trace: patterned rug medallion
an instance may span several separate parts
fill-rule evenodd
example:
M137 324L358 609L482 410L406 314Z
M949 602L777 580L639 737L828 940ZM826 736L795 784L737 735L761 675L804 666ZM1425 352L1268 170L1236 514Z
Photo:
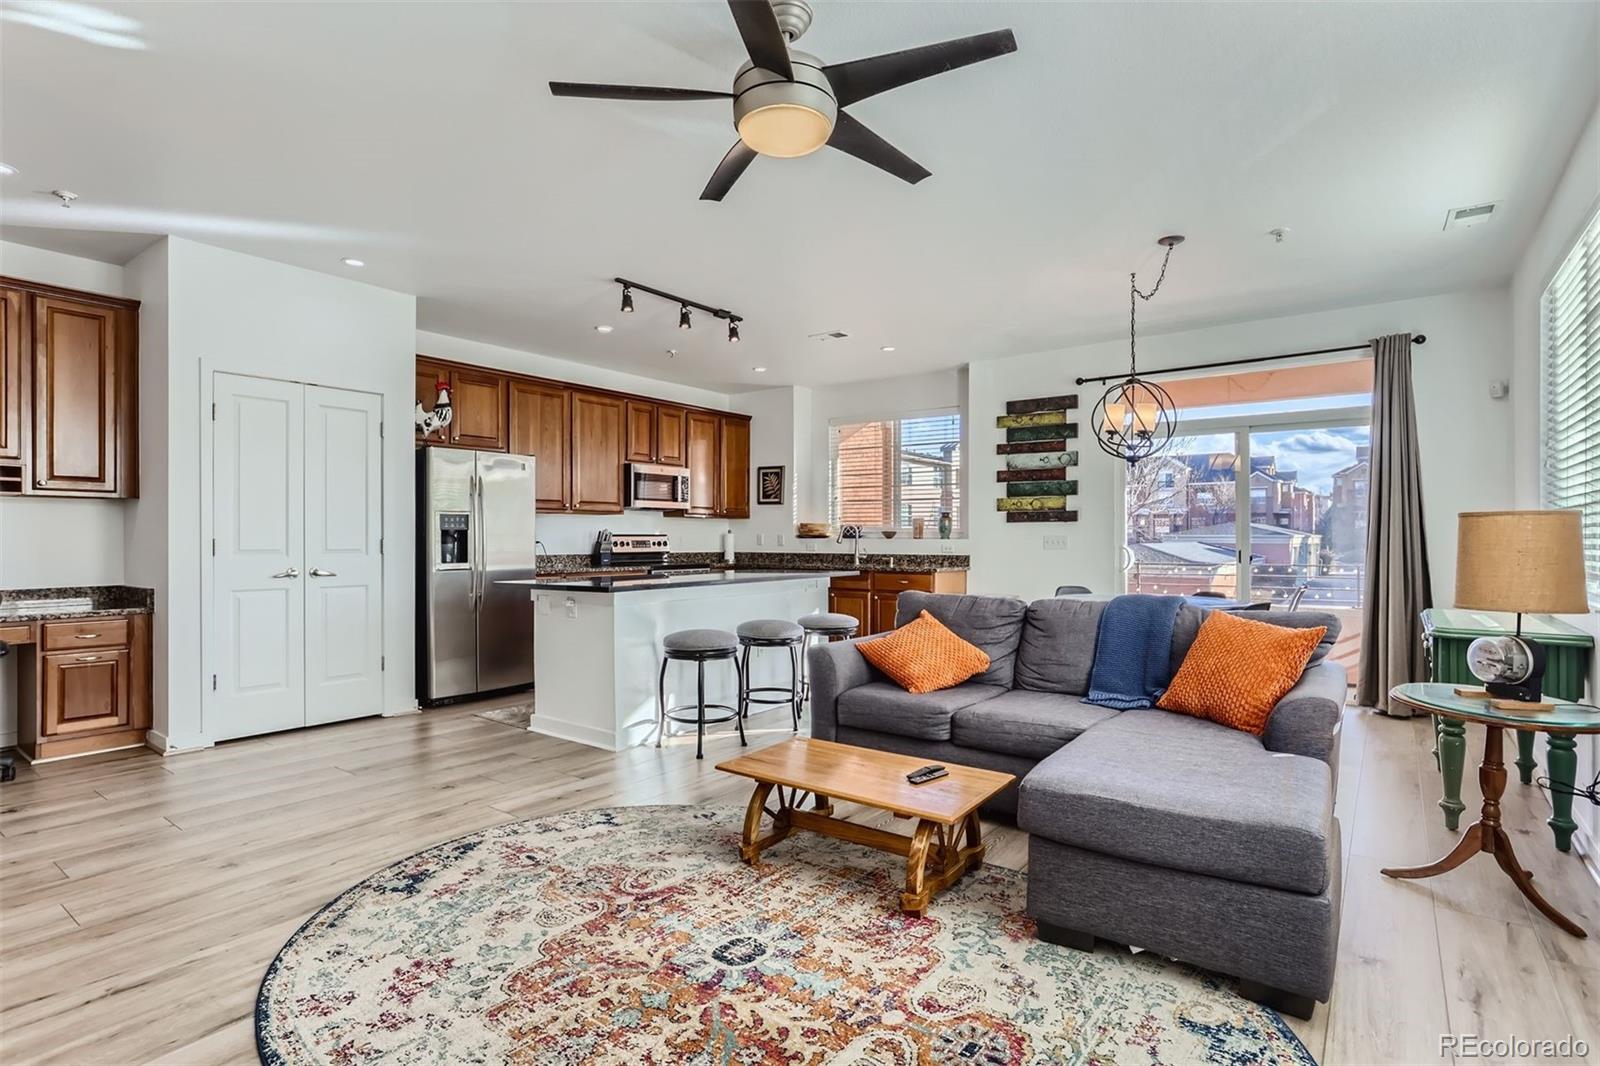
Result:
M926 918L908 918L894 909L901 888L892 856L809 834L780 844L753 870L736 859L741 811L659 806L591 810L501 826L418 853L351 888L310 919L286 944L262 981L255 1018L259 1056L267 1064L577 1063L850 1064L1309 1063L1315 1062L1280 1017L1195 972L1143 955L1080 952L1038 942L1023 911L1025 875L987 865L935 899Z

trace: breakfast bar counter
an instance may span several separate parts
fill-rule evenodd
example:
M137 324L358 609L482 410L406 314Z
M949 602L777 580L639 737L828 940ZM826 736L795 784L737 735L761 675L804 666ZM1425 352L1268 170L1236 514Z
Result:
M664 636L675 631L704 628L734 632L740 623L757 619L795 619L827 609L829 579L846 571L729 570L720 572L628 577L566 578L556 575L508 583L527 587L535 603L535 712L530 721L530 731L614 751L654 741L657 720L656 693ZM790 665L788 655L758 654L751 657L751 685L788 685ZM735 673L731 667L706 670L708 702L737 703ZM678 708L695 702L695 670L668 670L667 699ZM769 719L789 728L787 713Z

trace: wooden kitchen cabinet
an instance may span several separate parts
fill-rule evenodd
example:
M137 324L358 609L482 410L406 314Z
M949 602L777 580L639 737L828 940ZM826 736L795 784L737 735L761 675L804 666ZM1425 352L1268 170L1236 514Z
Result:
M152 673L151 614L131 613L68 621L30 622L4 627L3 638L13 645L18 677L18 747L33 761L142 744L152 723Z
M865 589L830 587L828 611L853 616L858 622L858 635L864 635L871 632L870 592Z
M572 461L571 510L582 513L621 513L624 501L625 402L617 396L574 390L572 394Z
M966 592L967 576L964 570L929 571L915 572L877 570L846 577L836 577L831 580L829 592L829 610L851 615L856 618L862 627L857 636L864 636L887 632L895 628L898 596L903 591L920 591L957 594Z
M710 412L689 411L686 417L686 464L690 475L690 507L685 510L689 515L712 516L720 513L720 487L719 469L721 426L721 416Z
M534 455L536 462L536 509L541 512L569 511L572 501L572 471L570 442L572 438L572 393L569 389L528 380L512 379L509 384L509 449L511 453Z
M687 410L681 406L661 404L657 406L656 431L657 462L665 465L686 466L686 422Z
M137 302L9 279L0 279L0 339L0 493L110 497L137 497Z
M749 419L732 416L721 416L718 474L719 478L719 515L730 518L748 518L750 514L750 423Z
M626 403L627 442L624 459L629 462L654 463L658 461L657 432L658 407L654 403L629 399Z
M126 728L131 720L130 680L131 656L127 648L43 654L40 659L43 678L42 731L48 738L107 729Z
M503 451L507 449L507 419L506 378L502 375L491 372L456 368L451 370L451 396L453 411L450 431L452 444L481 450Z

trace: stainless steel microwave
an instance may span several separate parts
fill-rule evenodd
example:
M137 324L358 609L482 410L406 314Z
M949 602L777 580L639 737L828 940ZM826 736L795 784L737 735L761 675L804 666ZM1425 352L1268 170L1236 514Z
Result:
M688 468L684 467L630 462L626 467L626 492L625 507L632 508L670 510L682 510L690 507L690 477Z

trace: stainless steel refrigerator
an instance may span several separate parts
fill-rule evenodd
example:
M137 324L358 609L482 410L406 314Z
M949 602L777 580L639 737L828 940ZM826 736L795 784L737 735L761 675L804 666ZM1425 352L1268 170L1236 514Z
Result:
M510 579L532 579L535 574L535 458L530 456L425 446L417 453L418 549L418 698L424 705L471 694L534 684L534 608L529 588L497 584Z

